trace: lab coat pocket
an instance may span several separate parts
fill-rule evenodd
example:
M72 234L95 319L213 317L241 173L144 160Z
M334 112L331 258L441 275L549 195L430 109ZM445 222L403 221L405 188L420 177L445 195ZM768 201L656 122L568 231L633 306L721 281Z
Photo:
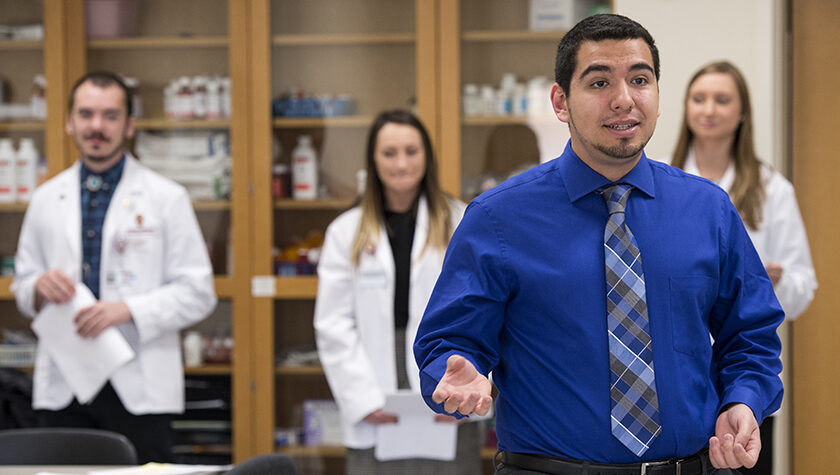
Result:
M717 288L716 280L710 277L701 275L670 278L670 313L672 329L673 346L676 351L697 356L709 356L711 351L711 343L708 322L710 309L714 302L714 295Z
M126 229L115 238L114 245L117 256L114 277L114 282L119 288L129 290L142 290L150 279L160 279L160 273L162 269L161 259L163 242L162 232L159 226L137 226Z

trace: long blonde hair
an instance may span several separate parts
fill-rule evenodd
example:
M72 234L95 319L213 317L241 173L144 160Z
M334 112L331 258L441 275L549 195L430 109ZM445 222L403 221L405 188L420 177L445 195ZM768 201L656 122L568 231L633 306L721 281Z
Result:
M429 227L424 248L431 247L443 249L447 246L452 233L451 214L448 197L442 190L439 184L436 161L428 132L416 116L406 110L393 110L380 113L374 120L368 135L366 164L367 170L367 178L365 190L360 200L362 216L352 247L352 258L354 265L358 266L361 254L368 245L379 238L380 225L385 222L384 207L384 186L377 172L374 159L379 131L388 123L393 123L412 126L418 131L422 139L425 157L425 174L421 181L419 194L424 195L427 202Z
M762 208L765 198L765 190L761 172L761 164L755 152L753 136L753 122L750 97L746 81L740 71L732 64L726 61L712 62L701 68L693 75L686 88L684 103L688 100L690 88L702 75L710 73L724 73L733 78L741 100L743 119L736 131L732 147L732 154L734 158L735 177L729 195L746 226L754 230L758 229L762 220ZM679 137L672 156L672 165L679 168L684 168L689 148L693 139L693 134L688 126L686 113L684 113Z

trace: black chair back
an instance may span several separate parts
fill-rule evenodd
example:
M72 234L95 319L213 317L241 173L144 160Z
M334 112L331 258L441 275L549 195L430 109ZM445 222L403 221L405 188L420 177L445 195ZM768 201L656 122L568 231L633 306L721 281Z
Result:
M109 431L77 428L25 428L0 431L0 465L137 465L137 458L135 447L124 435Z
M256 456L246 460L234 466L226 475L264 475L268 474L275 475L296 475L296 469L292 460L288 455L277 453L270 453Z

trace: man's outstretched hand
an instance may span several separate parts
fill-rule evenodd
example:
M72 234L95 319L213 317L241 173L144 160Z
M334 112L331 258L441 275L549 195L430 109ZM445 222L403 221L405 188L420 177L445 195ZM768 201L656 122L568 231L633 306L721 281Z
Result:
M478 372L474 366L465 358L459 355L453 355L448 358L446 371L436 388L432 396L434 402L444 404L444 410L448 413L459 413L466 416L472 413L482 416L487 414L492 404L491 389L491 384L487 378Z

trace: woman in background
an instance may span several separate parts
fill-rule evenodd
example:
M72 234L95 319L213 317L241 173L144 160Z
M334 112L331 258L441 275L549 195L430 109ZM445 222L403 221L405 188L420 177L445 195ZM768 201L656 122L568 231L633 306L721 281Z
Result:
M441 268L445 250L453 231L463 214L464 204L447 196L440 188L435 158L428 133L419 120L409 112L397 110L380 113L369 131L366 162L367 174L366 187L358 205L342 214L328 226L318 268L319 281L314 322L319 357L341 415L344 442L347 447L346 474L433 473L437 475L481 473L477 424L467 423L459 426L456 458L454 462L423 459L379 461L374 457L377 425L395 423L398 416L383 411L386 395L401 389L410 389L419 393L419 372L411 352L417 328ZM454 419L444 415L439 421L456 424Z
M730 62L716 62L705 66L694 74L686 90L683 123L671 164L688 172L710 179L726 190L739 213L773 284L776 295L788 319L794 319L804 312L812 300L817 285L804 226L791 183L769 166L760 162L754 151L752 110L747 85L742 73ZM761 425L762 448L758 462L753 469L738 469L744 474L772 475L773 443L773 416L769 416Z

